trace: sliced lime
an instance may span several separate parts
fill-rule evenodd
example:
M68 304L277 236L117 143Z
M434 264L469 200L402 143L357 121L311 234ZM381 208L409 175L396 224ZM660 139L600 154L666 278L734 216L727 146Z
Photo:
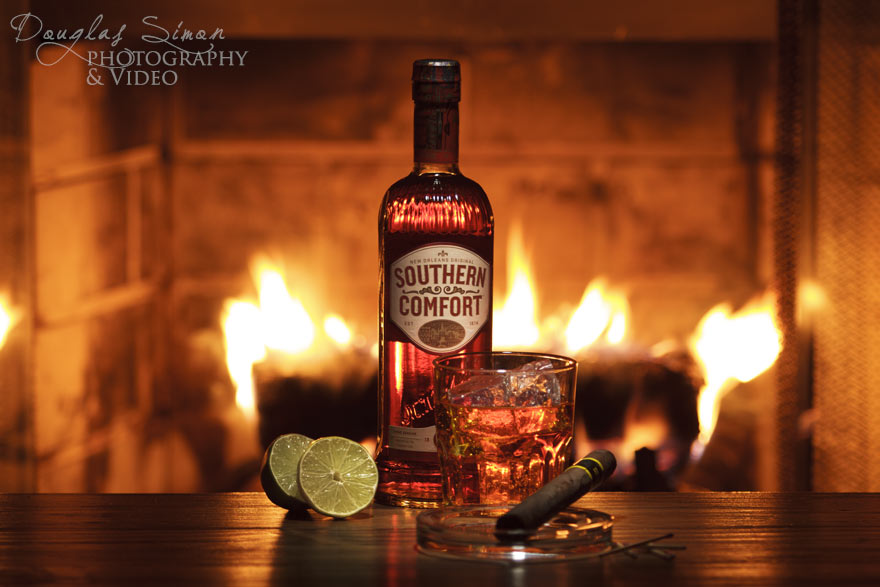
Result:
M356 442L342 437L330 436L313 441L304 452L299 467L299 487L302 494L314 510L322 514L338 518L350 516L369 506L375 494L378 482L378 472L374 461L367 449Z
M262 486L268 498L278 506L288 509L303 509L308 506L306 500L300 491L298 483L298 473L301 457L313 439L299 434L285 434L277 438L270 444L265 453L262 464L260 477Z

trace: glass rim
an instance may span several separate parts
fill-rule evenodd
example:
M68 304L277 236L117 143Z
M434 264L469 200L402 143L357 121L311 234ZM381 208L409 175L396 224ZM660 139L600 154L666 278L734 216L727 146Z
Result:
M465 359L469 357L514 356L530 357L534 360L545 359L562 362L563 366L540 370L534 372L547 373L562 373L577 367L577 361L573 358L551 353L526 351L480 351L476 352L468 352L445 355L432 360L433 369L453 373L509 373L517 368L500 369L496 368L480 368L456 367L443 362L459 359Z

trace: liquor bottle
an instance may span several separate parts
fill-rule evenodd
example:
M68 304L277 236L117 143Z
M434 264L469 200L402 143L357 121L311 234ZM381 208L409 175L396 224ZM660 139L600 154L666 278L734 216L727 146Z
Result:
M379 310L380 351L379 396L379 437L377 459L379 483L376 499L383 504L413 507L437 507L441 497L441 481L434 437L433 360L438 356L462 351L491 351L492 279L494 217L486 194L478 184L462 175L458 168L458 103L460 99L460 65L452 60L419 60L413 64L412 92L414 103L414 167L410 174L393 184L384 196L379 216L380 291Z

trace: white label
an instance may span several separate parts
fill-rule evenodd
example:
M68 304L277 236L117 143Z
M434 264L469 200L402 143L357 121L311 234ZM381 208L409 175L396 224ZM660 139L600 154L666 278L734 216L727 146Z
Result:
M456 245L438 244L421 247L399 258L390 265L390 319L419 347L430 352L439 353L454 352L468 344L488 320L491 282L491 269L488 262L470 250Z
M435 437L437 427L433 426L422 428L412 428L396 426L388 426L388 443L390 448L418 452L436 452Z

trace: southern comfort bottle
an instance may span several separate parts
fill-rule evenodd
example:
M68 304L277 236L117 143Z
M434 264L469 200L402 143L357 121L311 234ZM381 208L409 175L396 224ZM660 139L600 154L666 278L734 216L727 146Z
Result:
M460 68L456 60L419 60L413 64L412 92L414 103L414 166L411 173L391 186L384 197L379 216L380 283L379 318L380 341L378 470L379 484L376 500L386 504L413 507L433 507L440 504L441 488L439 465L434 439L435 434L432 362L437 356L464 351L491 351L492 277L494 219L488 199L481 186L461 174L458 167Z

